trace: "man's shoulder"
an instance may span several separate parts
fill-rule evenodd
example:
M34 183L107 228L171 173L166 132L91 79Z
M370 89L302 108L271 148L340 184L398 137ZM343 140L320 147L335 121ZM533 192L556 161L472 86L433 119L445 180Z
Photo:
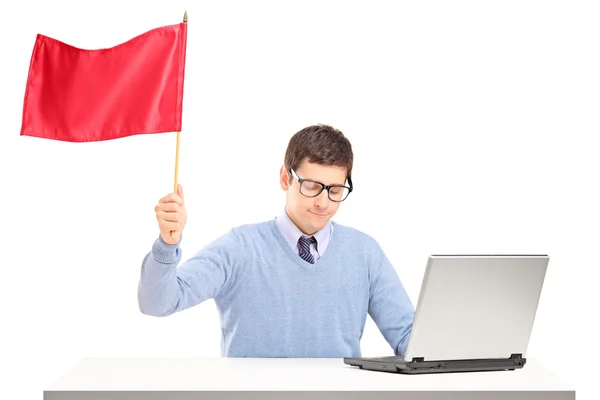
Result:
M267 233L271 230L270 226L274 219L251 223L245 223L237 225L231 228L231 230L235 235L239 237L250 236L254 236L258 235L261 236Z
M220 233L211 241L204 248L218 247L221 248L225 247L237 249L256 246L257 243L262 242L256 238L267 236L267 229L269 229L269 221L263 221L263 222L235 225Z
M370 234L353 227L347 225L343 225L336 222L333 222L334 229L333 234L335 236L336 232L344 238L344 241L355 241L360 243L364 245L370 246L379 247L377 240Z

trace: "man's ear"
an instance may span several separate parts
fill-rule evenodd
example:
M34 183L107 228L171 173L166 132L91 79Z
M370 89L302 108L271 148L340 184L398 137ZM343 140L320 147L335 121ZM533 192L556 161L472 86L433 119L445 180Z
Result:
M287 167L283 165L280 170L280 185L282 189L282 190L286 191L289 187L289 173Z

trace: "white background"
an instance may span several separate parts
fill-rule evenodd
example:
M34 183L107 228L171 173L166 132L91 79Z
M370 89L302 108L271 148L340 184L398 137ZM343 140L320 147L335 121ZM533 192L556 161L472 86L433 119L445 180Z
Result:
M0 220L1 398L41 398L43 389L83 356L219 356L219 317L212 301L167 318L144 317L138 310L136 292L141 262L158 233L153 208L159 198L172 190L176 134L142 135L112 141L78 144L19 136L26 77L37 32L85 49L111 47L155 27L178 23L187 9L189 25L179 177L185 189L189 217L183 244L184 259L233 226L271 219L282 209L286 198L277 181L288 140L299 128L323 122L341 129L352 142L355 158L353 177L356 190L333 218L375 236L396 268L415 304L427 258L430 253L548 253L551 259L527 356L537 358L578 391L578 399L594 399L598 392L592 381L598 373L598 295L599 203L600 12L597 3L578 1L335 1L211 1L142 1L138 2L15 2L0 6L0 118L1 216ZM392 351L370 319L362 343L363 355L390 355Z

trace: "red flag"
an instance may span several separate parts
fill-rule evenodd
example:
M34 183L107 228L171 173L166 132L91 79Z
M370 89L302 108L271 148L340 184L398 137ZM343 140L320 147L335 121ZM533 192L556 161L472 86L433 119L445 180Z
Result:
M124 43L110 48L93 50L80 49L42 35L37 35L31 59L24 100L21 135L75 142L108 140L132 135L181 131L183 89L187 33L187 23L181 23L151 30Z

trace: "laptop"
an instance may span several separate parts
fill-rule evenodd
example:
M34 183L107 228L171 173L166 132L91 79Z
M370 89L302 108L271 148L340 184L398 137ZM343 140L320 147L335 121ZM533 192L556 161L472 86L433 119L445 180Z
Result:
M405 356L399 356L368 358L364 357L344 358L344 363L361 369L411 374L513 370L523 368L526 362L526 353L549 259L548 255L431 255L428 259L415 314L412 330Z

